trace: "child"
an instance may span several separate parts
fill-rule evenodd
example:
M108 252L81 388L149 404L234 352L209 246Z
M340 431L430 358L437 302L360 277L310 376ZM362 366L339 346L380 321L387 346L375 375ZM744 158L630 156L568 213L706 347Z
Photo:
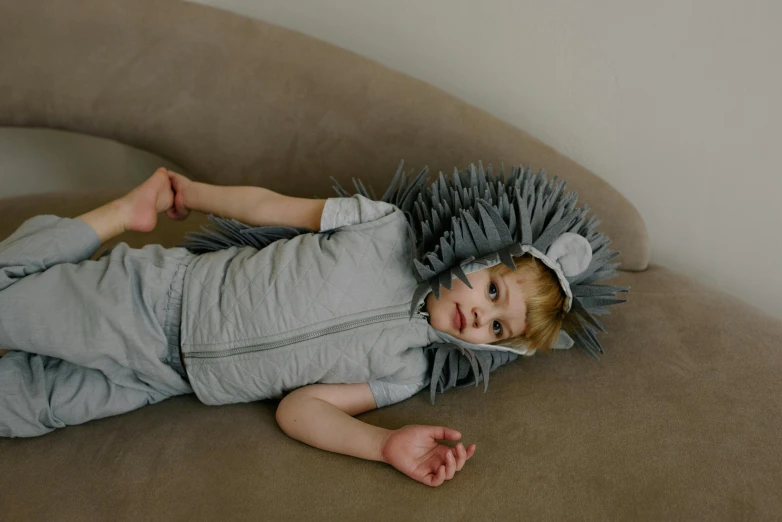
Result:
M557 289L547 321L536 320L536 342L544 349L558 333L565 298L551 273L541 270L539 281L527 278L520 287L507 270L472 268L471 288L457 280L451 290L420 298L414 314L407 314L411 295L418 285L410 269L411 248L405 216L396 206L360 196L319 200L287 197L259 187L219 187L195 182L161 167L149 180L118 200L73 219L44 215L31 218L0 245L0 346L10 351L0 358L0 436L36 436L67 425L122 413L179 394L194 393L207 405L283 397L275 415L283 432L314 447L387 463L413 479L434 487L452 478L474 454L476 446L450 448L434 441L460 439L460 434L446 427L411 425L393 431L364 424L353 416L409 398L428 384L428 362L421 347L449 341L472 347L517 337L532 327L531 312L546 313L533 294L541 283ZM316 230L260 248L233 247L198 255L186 249L150 245L134 250L122 242L95 262L88 260L102 243L126 230L152 231L162 211L172 219L184 219L192 209L260 226L279 225Z

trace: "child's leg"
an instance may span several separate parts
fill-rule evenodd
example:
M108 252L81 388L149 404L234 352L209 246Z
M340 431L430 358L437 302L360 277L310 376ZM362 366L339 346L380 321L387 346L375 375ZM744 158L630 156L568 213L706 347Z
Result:
M144 232L152 231L156 226L158 213L166 211L173 205L174 195L171 188L170 181L165 169L160 168L145 182L124 196L103 206L75 218L90 225L99 236L101 244L126 231L130 230Z
M120 232L124 223L137 230L154 228L157 210L166 204L167 178L156 175L116 205L106 205L75 219L46 215L37 216L27 221L7 239L0 242L0 347L13 351L0 358L0 369L5 368L0 383L9 386L7 398L0 398L9 410L0 412L0 419L12 411L19 413L26 407L15 389L27 384L12 384L12 375L35 387L38 404L49 400L52 407L66 398L54 384L64 380L55 372L67 367L69 375L94 375L84 381L98 383L93 390L80 390L80 400L112 403L114 395L121 398L124 394L111 388L106 397L100 390L109 390L103 379L121 388L146 391L145 404L164 397L193 392L188 383L171 365L178 341L178 314L181 305L174 300L181 292L185 268L194 256L184 249L166 249L158 245L148 245L142 249L131 249L123 242L97 261L89 260L104 240ZM32 370L32 361L39 361L37 373ZM81 374L72 369L73 364L81 367ZM67 382L81 382L74 376ZM25 371L23 359L29 363Z
M102 243L127 230L147 232L156 228L157 214L171 208L174 196L165 169L159 169L147 181L121 198L73 219L47 215L36 216L24 222L12 235L0 242L0 292L22 278L38 272L42 272L57 264L66 263L77 263L89 259ZM86 223L90 228L80 227L75 221Z
M125 369L114 373L110 379L101 371L75 365L59 359L18 351L13 351L0 359L0 437L30 437L42 435L59 428L132 411L144 405L160 402L170 396L155 389L138 378L133 371Z

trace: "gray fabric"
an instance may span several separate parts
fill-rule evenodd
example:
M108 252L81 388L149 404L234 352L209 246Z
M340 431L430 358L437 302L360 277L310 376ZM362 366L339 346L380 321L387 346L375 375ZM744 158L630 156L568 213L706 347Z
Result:
M430 365L422 348L440 339L423 314L409 318L408 306L417 282L412 271L407 222L402 212L392 205L358 196L351 198L331 198L326 201L319 233L308 233L275 242L259 250L245 245L202 254L187 267L182 320L182 350L189 379L198 398L206 404L222 404L280 397L298 387L314 383L368 382L379 408L408 398L428 385L427 369ZM264 345L357 320L395 312L400 316L386 322L368 324L267 350ZM224 353L245 346L244 353Z
M124 412L180 394L192 393L192 388L176 369L179 365L178 356L181 291L187 264L196 257L185 249L165 249L157 244L134 250L122 242L96 261L89 260L100 245L98 236L90 226L79 220L42 214L28 220L0 244L0 348L16 350L0 358L0 436L39 436L57 428Z

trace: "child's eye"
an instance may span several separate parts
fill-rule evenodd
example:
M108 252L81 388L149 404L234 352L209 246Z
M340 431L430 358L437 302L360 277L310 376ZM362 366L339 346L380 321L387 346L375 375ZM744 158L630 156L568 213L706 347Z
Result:
M494 320L493 323L494 324L498 325L498 327L499 331L495 330L494 331L494 332L498 337L501 336L502 332L502 328L499 322L499 321Z
M496 336L500 337L502 333L502 327L498 320L497 322L495 319L492 324L496 324L498 329L498 330L493 328L493 332L494 332ZM490 282L489 289L490 296L492 292L491 289L494 288L494 293L496 293L497 297L491 299L495 301L498 297L498 293L496 285L492 282Z

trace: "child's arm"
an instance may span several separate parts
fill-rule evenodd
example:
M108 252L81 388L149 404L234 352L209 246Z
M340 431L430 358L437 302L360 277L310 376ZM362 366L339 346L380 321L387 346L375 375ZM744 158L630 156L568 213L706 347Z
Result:
M369 460L383 461L381 449L384 438L391 430L369 425L352 417L375 408L374 398L367 383L355 383L353 384L314 384L297 389L285 396L278 406L276 417L279 426L288 436L312 446L329 451L336 452Z
M175 196L175 205L179 219L183 219L192 210L227 218L232 218L247 224L257 226L267 226L272 225L298 227L319 231L322 213L326 200L290 197L257 186L221 186L192 181L181 175L168 170Z
M285 397L278 406L276 417L281 429L289 436L314 447L370 460L385 462L411 478L427 485L435 487L452 478L474 454L476 447L474 443L466 449L460 442L454 449L435 440L458 440L462 434L443 426L408 425L394 431L366 424L351 416L376 408L374 397L367 383L350 384L315 384L296 389Z

